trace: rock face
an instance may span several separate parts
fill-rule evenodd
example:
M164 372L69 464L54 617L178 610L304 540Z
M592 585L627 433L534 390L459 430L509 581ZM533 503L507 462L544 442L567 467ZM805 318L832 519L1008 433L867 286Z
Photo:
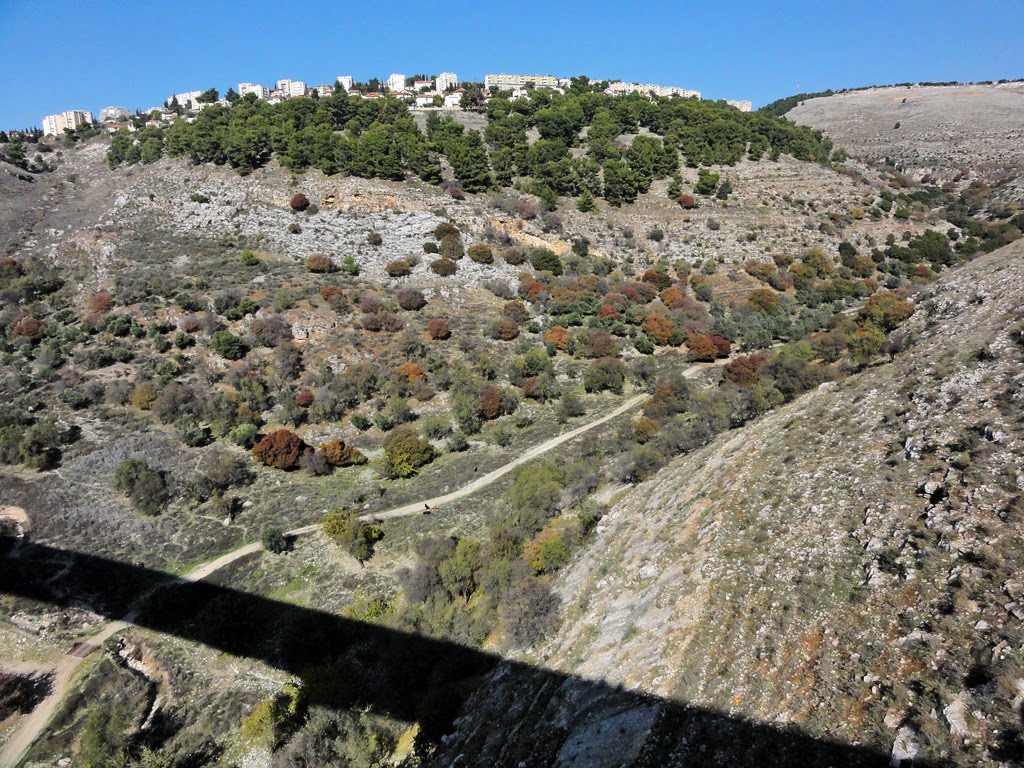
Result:
M914 344L894 360L824 387L674 463L622 499L602 521L594 544L568 568L561 583L563 628L544 645L522 656L523 661L569 676L557 685L542 676L532 682L506 672L483 684L435 765L689 765L688 759L756 766L769 742L792 757L792 764L884 764L916 759L963 766L1019 764L1021 648L1020 570L1024 562L1024 430L1021 419L1024 350L1007 330L1019 323L1024 297L1024 248L1017 244L983 257L918 297L918 310L905 327ZM863 744L866 751L837 755L823 744ZM525 754L516 734L537 733L532 752Z

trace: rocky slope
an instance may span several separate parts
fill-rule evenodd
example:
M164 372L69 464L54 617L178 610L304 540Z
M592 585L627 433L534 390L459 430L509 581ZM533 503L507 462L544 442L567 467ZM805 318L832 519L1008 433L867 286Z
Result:
M991 183L1006 177L1019 177L1024 169L1024 134L1021 127L1024 120L1024 84L1015 82L996 85L974 85L935 87L917 86L868 89L808 100L786 114L787 118L822 130L838 144L857 156L878 161L888 159L914 178L931 175L943 182L958 178L962 181L982 180ZM1014 187L1019 192L1019 181Z
M464 230L468 244L491 233L527 248L545 245L562 255L568 253L574 239L587 238L590 252L617 264L630 263L640 268L663 259L716 260L727 264L819 246L833 252L843 239L865 248L908 230L919 233L927 222L850 217L853 208L870 207L885 179L854 162L841 171L783 156L778 161L744 162L717 169L735 190L728 200L702 199L696 210L684 210L666 197L667 180L658 181L637 203L615 209L602 203L601 215L582 214L567 200L556 213L524 219L515 211L520 194L507 189L454 201L442 189L414 182L401 183L334 176L312 171L296 176L274 163L243 178L228 168L209 165L195 166L166 158L152 164L111 171L105 166L106 142L95 139L62 154L56 172L36 178L37 194L21 196L17 223L36 222L29 232L12 220L12 232L20 230L18 253L44 256L47 262L63 267L84 262L83 275L88 287L106 285L116 273L114 259L142 260L155 254L186 265L191 255L174 240L184 238L232 239L296 261L321 251L337 259L352 253L366 278L389 283L384 267L390 260L418 256L412 282L440 289L446 286L429 271L421 246L438 222L450 218ZM458 284L473 287L492 279L514 279L518 270L500 260L487 267L463 261ZM313 203L308 212L296 214L287 206L291 194L302 190ZM384 236L381 246L368 245L367 236L374 231ZM696 169L684 168L684 181L691 186L696 180ZM661 233L657 240L648 237L656 229Z
M1024 756L1020 724L1023 698L1021 536L1024 531L1024 429L1020 420L1024 357L1019 308L1024 302L1024 248L1014 245L984 257L943 279L918 301L907 352L838 383L832 383L674 463L623 498L603 520L595 544L571 566L562 583L564 626L556 638L524 660L572 677L498 673L485 685L435 764L551 765L739 764L842 764L918 757L914 764L1019 765ZM865 753L830 752L831 742L864 744ZM524 746L523 732L538 735Z

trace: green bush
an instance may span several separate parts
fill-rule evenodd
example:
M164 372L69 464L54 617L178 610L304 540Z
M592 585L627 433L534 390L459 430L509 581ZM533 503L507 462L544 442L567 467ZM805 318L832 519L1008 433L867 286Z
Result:
M434 238L439 241L445 237L451 235L459 236L459 230L454 225L449 222L440 222L435 228L433 232Z
M399 259L387 263L385 267L386 274L391 277L403 277L411 274L412 269L409 263L405 260Z
M587 370L584 376L584 387L587 392L597 392L609 390L618 394L622 393L626 372L624 364L620 360L609 357L605 357L594 361Z
M430 263L430 269L436 274L443 277L453 276L457 271L457 264L452 260L448 258L441 258Z
M719 174L713 173L704 168L698 169L698 181L694 188L695 194L708 196L713 195L716 191L720 178Z
M275 554L279 554L285 552L289 547L289 542L283 531L277 527L269 527L264 529L261 535L262 546L268 551Z
M461 259L464 255L464 249L462 241L458 234L448 234L442 238L439 249L440 256L456 261Z
M218 354L223 357L230 360L236 360L240 359L246 355L248 351L246 345L240 337L236 336L227 330L215 332L211 338L211 349Z
M585 414L586 410L582 402L577 394L568 390L561 396L556 413L556 420L560 423L565 423L571 418L581 416Z
M325 535L347 551L361 563L372 557L375 543L383 537L383 532L377 525L360 520L356 513L342 510L336 510L326 514L322 520L321 524Z
M351 276L358 276L360 271L359 267L354 257L350 253L343 258L341 266L341 271L345 274Z
M465 434L460 431L456 431L451 434L446 443L447 450L453 453L466 451L470 446L468 439Z
M475 244L468 249L468 255L472 261L482 264L492 264L494 260L493 254L491 248L484 244Z
M116 466L114 476L115 487L129 497L135 509L147 515L157 515L163 510L168 497L166 480L163 473L150 467L146 461L137 459L125 459Z
M552 250L545 248L538 248L533 250L530 259L532 267L539 272L550 272L555 276L561 276L563 272L563 265L559 257Z
M515 471L512 483L507 493L507 498L513 510L523 519L536 516L542 519L547 519L556 511L561 498L562 486L560 474L555 464L549 460L524 465ZM536 528L541 527L531 522L531 526Z
M383 461L383 471L386 476L393 479L409 477L416 474L420 468L434 460L438 454L429 442L419 437L414 429L410 427L401 427L388 434L383 441L384 454Z

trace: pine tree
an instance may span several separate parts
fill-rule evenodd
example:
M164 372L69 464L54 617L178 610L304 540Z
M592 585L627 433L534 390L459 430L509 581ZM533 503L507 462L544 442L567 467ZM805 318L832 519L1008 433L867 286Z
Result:
M625 162L615 159L604 162L604 195L606 200L614 206L618 206L625 202L630 203L636 200L637 192L637 184L633 172Z
M587 213L597 213L599 210L595 200L589 189L584 189L577 202L577 208L580 212Z
M676 172L672 177L668 186L667 195L669 199L676 200L683 194L681 177Z
M445 152L458 180L466 192L479 192L491 188L494 183L486 150L479 132L471 131L448 140Z
M547 211L553 211L557 209L558 203L558 195L551 187L544 185L536 185L534 191L541 201Z
M351 254L347 254L343 259L341 267L342 272L351 276L357 276L360 270L357 262Z

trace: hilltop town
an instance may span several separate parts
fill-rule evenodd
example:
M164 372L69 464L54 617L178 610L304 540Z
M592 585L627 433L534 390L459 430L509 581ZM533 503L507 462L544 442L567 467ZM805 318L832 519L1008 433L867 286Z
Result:
M299 80L280 79L271 87L249 82L238 83L237 89L229 88L222 98L216 88L174 93L160 105L133 112L126 107L108 106L100 110L98 122L90 110L74 109L43 117L42 135L62 136L65 131L101 124L108 132L133 131L145 126L163 126L182 118L189 120L202 109L216 104L227 107L250 94L272 105L294 98L324 98L340 91L366 99L377 99L389 96L399 99L415 109L456 109L467 105L464 101L465 93L485 90L489 96L505 91L510 100L527 98L532 89L539 88L562 94L572 83L573 78L539 75L487 74L482 83L465 83L461 88L458 76L452 72L443 72L432 77L421 75L408 77L400 73L392 73L384 80L373 78L365 82L358 82L350 75L338 76L333 84L325 83L313 86ZM604 82L604 92L610 95L625 95L635 93L651 97L701 98L701 92L678 87L611 80ZM751 101L725 100L727 104L745 113L752 109ZM489 99L485 95L481 103L486 104Z

